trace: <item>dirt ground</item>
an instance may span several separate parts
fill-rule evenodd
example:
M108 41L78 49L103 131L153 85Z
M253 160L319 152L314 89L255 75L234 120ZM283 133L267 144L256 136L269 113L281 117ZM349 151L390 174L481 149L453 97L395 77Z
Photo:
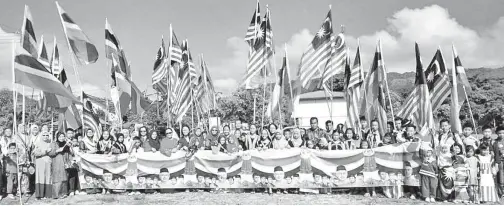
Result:
M333 194L329 195L325 194L306 194L301 195L295 194L271 194L273 195L258 193L254 194L248 193L222 193L216 194L205 192L191 192L189 193L181 192L172 194L145 194L133 196L129 196L125 194L89 195L80 195L68 197L64 199L56 199L38 200L33 197L27 198L23 198L25 204L36 205L48 204L65 205L71 204L94 205L109 205L122 204L135 205L139 204L152 205L193 205L197 204L210 205L248 205L252 204L263 205L299 205L303 204L328 205L340 204L343 205L412 205L426 204L426 202L419 200L411 200L406 198L396 199L389 199L379 195L376 197L365 197L361 195L337 194ZM19 200L4 199L0 201L0 205L10 205L19 204ZM499 203L492 203L498 205L504 205L504 200ZM454 204L452 203L427 203L430 204Z

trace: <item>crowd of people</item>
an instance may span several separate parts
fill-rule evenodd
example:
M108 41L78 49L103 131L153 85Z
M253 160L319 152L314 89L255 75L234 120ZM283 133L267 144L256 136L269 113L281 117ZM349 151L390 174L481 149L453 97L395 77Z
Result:
M104 130L99 137L92 129L68 129L64 132L51 132L48 126L44 125L40 128L36 125L31 125L29 129L25 129L25 125L19 125L15 134L10 127L4 128L0 141L0 147L2 156L0 181L2 197L14 198L18 187L22 194L34 194L36 198L63 198L69 195L86 194L85 190L79 190L78 173L78 165L73 158L77 151L84 153L109 155L126 153L149 152L159 152L168 156L177 151L182 150L193 153L199 150L211 150L229 154L247 150L279 150L293 148L305 148L321 150L342 150L369 149L398 143L413 142L420 142L420 187L403 186L405 196L412 199L421 198L427 202L444 201L480 203L481 202L498 202L500 197L504 197L504 125L495 128L496 139L493 138L494 128L490 126L483 126L481 139L474 134L473 125L467 123L463 125L463 133L453 133L449 120L441 120L439 124L440 131L431 132L427 137L419 135L417 127L408 120L397 118L387 124L386 132L382 134L377 120L368 121L362 117L358 128L346 128L342 123L335 126L331 120L325 122L326 129L319 128L318 118L310 118L310 128L303 128L296 126L281 128L274 124L263 127L252 124L243 124L238 120L232 126L225 124L221 128L214 126L207 130L200 127L192 129L186 125L182 126L178 135L173 128L151 128L146 127ZM367 188L363 191L367 197L376 195L374 188Z

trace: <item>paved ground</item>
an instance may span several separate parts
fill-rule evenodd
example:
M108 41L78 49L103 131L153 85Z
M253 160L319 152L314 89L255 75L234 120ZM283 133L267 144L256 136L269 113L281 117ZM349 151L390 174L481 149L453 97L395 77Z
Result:
M55 204L59 205L74 204L97 205L107 204L105 205L125 204L136 205L134 204L157 205L161 205L165 204L170 205L192 205L196 204L211 205L248 205L252 204L267 205L289 205L310 204L323 205L346 204L353 205L357 204L368 205L373 205L377 204L384 205L411 205L426 204L426 202L419 200L412 200L404 198L400 199L389 199L380 195L377 197L365 197L361 195L335 194L329 195L317 194L319 195L310 194L306 195L286 194L275 194L271 195L265 194L257 194L243 193L239 194L233 193L221 194L216 194L205 192L194 192L188 193L183 192L172 194L153 194L130 196L124 194L92 195L81 195L69 197L62 199L57 199L37 200L32 197L28 198L24 198L25 204ZM14 200L4 199L0 201L0 205L6 205L19 204L19 199ZM504 205L504 201L495 204ZM454 204L452 203L435 203L438 204Z

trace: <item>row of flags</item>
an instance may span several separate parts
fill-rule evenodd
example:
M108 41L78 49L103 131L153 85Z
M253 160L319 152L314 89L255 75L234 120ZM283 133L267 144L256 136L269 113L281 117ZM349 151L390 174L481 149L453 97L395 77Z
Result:
M391 107L391 100L387 105L386 96L390 97L387 80L387 73L383 58L383 53L379 39L370 69L366 77L362 67L359 45L357 49L353 64L351 64L343 32L335 36L333 30L331 8L314 38L302 55L298 71L298 79L294 81L294 85L290 92L294 92L292 105L294 110L299 103L299 99L301 94L324 89L331 97L331 90L326 83L339 72L344 71L345 86L344 95L347 106L347 117L346 126L358 129L360 116L364 116L368 121L377 120L382 133L385 133L387 121L387 106ZM453 46L453 62L452 77L448 76L445 62L440 49L437 50L432 60L424 71L418 44L415 43L416 67L415 87L408 97L396 116L409 119L418 127L420 133L425 134L435 127L434 122L433 111L437 110L451 93L452 131L461 132L461 125L459 117L461 106L467 99L467 92L471 89L456 50ZM272 41L268 41L267 32L272 33L271 28L268 24L270 11L267 9L265 17L261 20L258 3L246 33L245 40L249 46L249 58L244 83L247 84L250 79L258 75L258 71L267 69L268 55L264 55L268 48L273 48ZM276 82L270 100L267 111L265 115L270 116L279 108L286 82L290 83L291 79L289 72L287 52L286 50L282 66L279 70Z
M108 100L106 100L106 106L102 105L97 98L82 92L79 100L73 93L60 57L60 53L55 37L53 50L50 59L42 35L39 47L37 43L32 16L28 6L25 6L24 17L21 35L21 47L17 47L14 68L15 83L41 90L41 96L39 103L40 111L58 111L60 131L69 127L76 128L81 127L93 129L98 136L101 132L101 124L96 109L101 109L108 113ZM112 61L111 67L112 79L111 94L117 117L121 117L129 110L135 114L141 114L151 106L140 90L131 79L130 65L126 58L125 53L106 19L105 39L106 57ZM99 56L96 47L82 30L70 17L56 1L57 8L74 65L85 65L95 63ZM82 114L77 110L82 104Z

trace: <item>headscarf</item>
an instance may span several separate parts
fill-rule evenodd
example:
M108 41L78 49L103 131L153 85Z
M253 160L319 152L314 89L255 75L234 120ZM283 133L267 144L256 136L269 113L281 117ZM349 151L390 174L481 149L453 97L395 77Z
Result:
M219 132L220 132L217 126L212 126L207 136L207 138L209 138L212 143L220 141L219 140ZM214 135L212 134L212 130L214 130L214 129L218 132Z
M288 142L286 141L284 136L282 134L282 130L278 129L274 134L274 138L272 144L274 149L284 149L288 146ZM278 134L280 134L281 138L279 139L276 138L277 133Z

